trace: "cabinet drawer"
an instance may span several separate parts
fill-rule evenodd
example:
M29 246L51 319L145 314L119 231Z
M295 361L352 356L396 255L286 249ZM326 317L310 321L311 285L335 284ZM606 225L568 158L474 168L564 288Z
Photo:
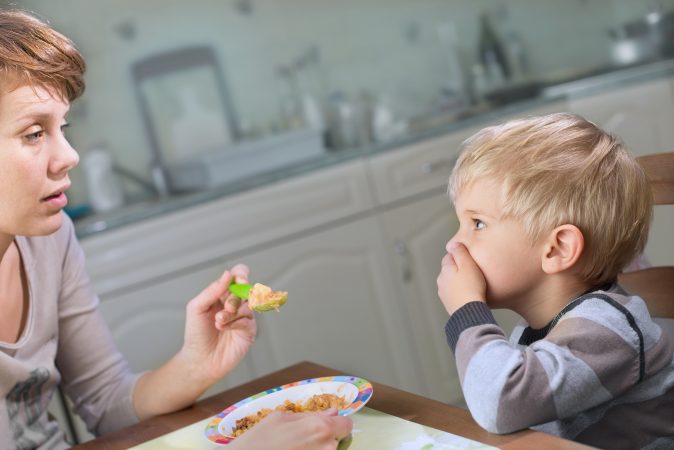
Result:
M626 144L630 151L637 155L671 151L674 140L674 108L672 104L672 80L660 79L653 81L622 87L580 98L573 98L569 100L569 110L579 114L596 123L607 131L616 135Z
M245 192L95 235L82 240L87 259L87 268L97 290L104 301L107 294L135 286L160 277L164 278L183 269L216 261L221 258L283 238L372 208L373 204L366 177L364 161L357 160Z
M411 145L373 157L369 160L369 164L376 200L380 204L385 204L447 185L448 179L459 151L459 147L462 142L480 128L469 128Z
M501 123L513 118L547 114L566 110L565 101L556 101L524 109L517 105L484 116L479 122L441 136L403 147L397 150L374 156L368 162L376 201L380 204L385 204L446 186L463 141L484 127Z

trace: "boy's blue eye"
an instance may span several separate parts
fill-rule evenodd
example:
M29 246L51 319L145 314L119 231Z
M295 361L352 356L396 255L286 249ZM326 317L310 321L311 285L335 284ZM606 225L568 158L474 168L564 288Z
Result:
M474 225L474 229L476 230L480 230L486 227L486 224L482 221L478 219L473 219Z

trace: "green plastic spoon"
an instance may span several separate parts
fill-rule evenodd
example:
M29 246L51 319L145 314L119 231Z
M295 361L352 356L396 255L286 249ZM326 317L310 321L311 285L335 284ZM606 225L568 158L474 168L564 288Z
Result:
M229 287L229 291L237 297L244 300L247 300L249 296L251 288L252 288L251 284L246 284L232 283Z

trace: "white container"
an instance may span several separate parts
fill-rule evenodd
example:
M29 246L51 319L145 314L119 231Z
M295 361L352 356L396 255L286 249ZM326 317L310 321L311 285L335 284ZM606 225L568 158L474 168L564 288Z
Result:
M111 157L108 152L101 148L95 148L88 151L83 158L83 166L85 173L89 196L89 199L95 212L106 212L121 207L124 202L123 192L117 175L114 171Z
M231 182L240 180L262 173L289 166L307 160L318 157L325 152L322 140L322 132L317 129L301 129L259 139L239 142L220 150L199 155L168 165L166 169L170 190L175 193L207 189Z

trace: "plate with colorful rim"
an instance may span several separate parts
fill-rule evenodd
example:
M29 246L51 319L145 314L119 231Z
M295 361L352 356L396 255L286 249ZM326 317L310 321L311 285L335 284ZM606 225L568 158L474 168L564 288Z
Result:
M333 394L344 397L347 402L346 407L338 411L339 415L346 416L354 413L363 407L369 400L373 392L372 384L364 379L353 376L327 376L298 381L266 390L233 404L212 418L206 426L204 433L206 438L212 442L219 444L227 444L236 438L230 436L236 425L236 420L256 413L263 408L273 409L288 400L295 402L303 402L318 394Z

